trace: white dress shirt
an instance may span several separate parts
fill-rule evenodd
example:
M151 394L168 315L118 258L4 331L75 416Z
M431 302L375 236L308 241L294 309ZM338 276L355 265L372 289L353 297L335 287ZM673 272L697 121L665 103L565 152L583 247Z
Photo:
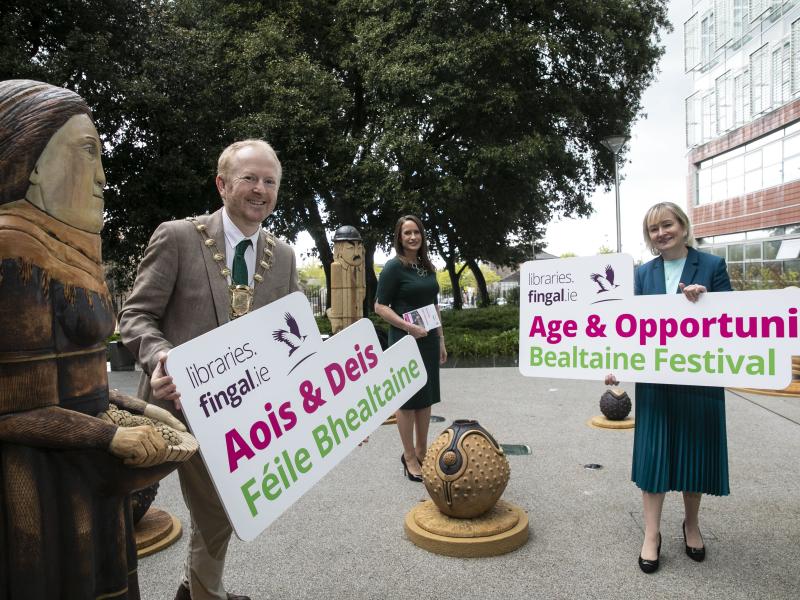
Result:
M227 210L223 206L222 216L225 239L225 248L226 262L228 269L232 272L235 249L239 242L245 239L251 239L252 245L246 249L244 256L248 271L248 282L250 286L253 286L254 277L256 265L256 251L261 229L257 230L252 236L245 236L227 215ZM230 284L231 276L228 275L228 280Z

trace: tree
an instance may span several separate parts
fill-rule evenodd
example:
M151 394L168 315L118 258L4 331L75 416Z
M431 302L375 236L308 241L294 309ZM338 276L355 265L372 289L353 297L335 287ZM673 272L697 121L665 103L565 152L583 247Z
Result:
M288 0L280 3L214 0L33 2L4 9L0 65L8 76L33 75L78 89L94 108L108 153L107 227L104 233L105 252L118 266L118 276L131 275L153 229L161 221L214 210L220 205L213 184L216 155L232 140L251 136L267 138L277 147L284 169L278 208L268 224L291 241L301 229L312 234L326 277L333 257L326 235L342 224L356 225L365 241L368 311L374 298L373 250L388 247L396 217L411 212L423 218L434 251L442 256L455 289L465 268L471 270L483 295L479 260L511 265L527 258L552 215L586 215L592 211L586 199L598 185L608 187L613 179L613 157L599 145L605 134L627 132L640 109L640 99L661 53L659 34L667 25L665 0L557 0L545 3L492 0Z

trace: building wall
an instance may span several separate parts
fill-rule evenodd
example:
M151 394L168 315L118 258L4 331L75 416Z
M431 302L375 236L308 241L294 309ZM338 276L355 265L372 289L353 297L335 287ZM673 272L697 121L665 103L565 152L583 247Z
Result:
M688 149L687 206L700 248L726 258L736 287L768 287L796 283L800 267L800 88L800 0L694 0L693 13L684 24L686 71L693 79L693 92L686 100L686 136Z

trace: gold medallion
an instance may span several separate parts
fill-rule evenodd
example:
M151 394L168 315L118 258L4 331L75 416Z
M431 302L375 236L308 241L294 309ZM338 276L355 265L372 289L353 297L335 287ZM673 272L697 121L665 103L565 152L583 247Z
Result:
M231 302L231 318L234 319L247 314L251 308L253 296L253 289L248 286L240 285L230 286Z

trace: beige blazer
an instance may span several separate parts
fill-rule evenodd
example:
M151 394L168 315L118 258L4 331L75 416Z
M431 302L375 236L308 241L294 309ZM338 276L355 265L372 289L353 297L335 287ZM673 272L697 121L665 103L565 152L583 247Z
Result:
M134 354L144 371L139 387L139 398L151 401L149 378L157 362L156 357L159 351L166 351L228 322L230 311L230 298L227 281L219 272L225 261L214 262L213 253L204 243L205 236L200 235L192 222L182 220L162 223L153 234L139 267L134 287L120 313L119 324L123 343ZM288 244L279 240L275 248L273 266L265 273L264 281L255 286L253 308L261 307L299 289L294 252ZM197 217L198 222L205 224L207 235L216 241L216 249L225 255L225 242L221 209L210 215ZM263 254L267 234L262 229L256 250L257 264ZM179 417L171 402L155 402Z

